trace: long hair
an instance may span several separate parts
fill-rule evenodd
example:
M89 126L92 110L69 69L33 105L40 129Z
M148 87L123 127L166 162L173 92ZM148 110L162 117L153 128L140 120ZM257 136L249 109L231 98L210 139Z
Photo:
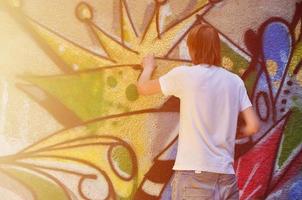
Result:
M214 28L207 24L199 24L195 26L189 31L187 41L187 45L189 49L193 64L206 64L220 66L221 64L221 56L220 41L218 33Z

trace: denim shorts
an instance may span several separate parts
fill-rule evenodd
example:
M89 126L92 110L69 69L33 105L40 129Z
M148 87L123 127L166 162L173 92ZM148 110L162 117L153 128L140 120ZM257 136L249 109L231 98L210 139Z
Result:
M212 200L239 200L239 191L237 183L237 178L235 174L225 174L210 172L202 171L199 173L195 173L195 171L187 170L176 170L172 178L171 184L172 188L171 199L174 200L203 200L207 199Z

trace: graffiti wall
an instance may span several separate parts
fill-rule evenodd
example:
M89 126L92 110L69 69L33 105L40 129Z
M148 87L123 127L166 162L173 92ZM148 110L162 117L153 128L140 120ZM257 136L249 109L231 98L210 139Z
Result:
M1 199L11 200L65 200L134 199L141 200L170 199L171 191L170 181L173 174L172 168L176 154L179 117L179 98L160 95L142 96L138 94L135 84L142 71L141 60L146 53L154 53L158 66L152 77L158 78L173 68L183 64L191 65L186 45L186 36L191 27L200 22L208 23L218 31L221 39L223 67L241 76L245 82L250 98L261 121L261 129L256 135L236 140L236 159L235 166L240 192L240 199L302 199L302 2L297 0L261 0L257 1L241 0L97 0L81 1L75 0L54 1L39 0L1 0L0 5L0 70L0 185Z

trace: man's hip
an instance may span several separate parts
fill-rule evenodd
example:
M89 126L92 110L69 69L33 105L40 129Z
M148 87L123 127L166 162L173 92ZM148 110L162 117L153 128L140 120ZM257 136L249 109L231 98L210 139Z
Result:
M234 200L239 200L239 192L237 184L237 179L235 174L224 174L211 172L201 171L199 174L192 170L176 170L171 183L172 187L172 200L201 200L205 199L218 200L223 200L227 199Z

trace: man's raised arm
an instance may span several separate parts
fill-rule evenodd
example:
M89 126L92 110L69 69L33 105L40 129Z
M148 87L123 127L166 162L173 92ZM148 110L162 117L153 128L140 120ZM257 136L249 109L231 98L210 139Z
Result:
M142 64L143 66L143 71L138 80L137 84L136 84L138 91L139 94L142 95L150 95L158 93L162 92L161 91L160 84L158 79L155 79L151 80L151 77L152 73L156 67L155 66L155 60L153 55L149 55L145 57L144 56Z

